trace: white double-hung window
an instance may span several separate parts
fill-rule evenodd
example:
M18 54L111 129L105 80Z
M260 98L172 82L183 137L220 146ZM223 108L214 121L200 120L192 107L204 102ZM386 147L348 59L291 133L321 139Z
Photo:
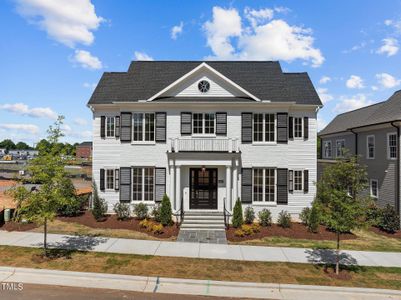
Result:
M332 145L331 141L324 141L324 158L331 158L332 156Z
M371 135L367 136L367 158L370 159L374 159L375 157L375 137L374 135Z
M115 117L106 117L106 137L114 137L115 135Z
M134 167L133 170L133 201L154 201L154 168L150 167Z
M192 133L195 135L199 134L200 135L214 135L215 133L215 114L213 113L193 113L192 118Z
M114 180L115 170L113 169L106 169L106 189L109 190L113 190L114 188Z
M376 179L371 179L370 182L370 196L374 198L378 198L378 180Z
M253 202L275 202L275 196L276 176L276 172L274 168L254 168L253 171Z
M387 136L387 153L388 159L396 159L397 157L397 134L395 133L388 133Z
M339 140L336 140L336 157L343 157L345 148L345 140L343 139Z
M134 113L133 116L133 141L136 142L151 142L155 141L155 114L153 113Z
M293 127L294 137L297 138L301 138L303 136L302 127L302 118L300 117L294 117L293 120Z
M256 142L274 142L275 140L275 114L268 114L257 113L253 114L253 141Z

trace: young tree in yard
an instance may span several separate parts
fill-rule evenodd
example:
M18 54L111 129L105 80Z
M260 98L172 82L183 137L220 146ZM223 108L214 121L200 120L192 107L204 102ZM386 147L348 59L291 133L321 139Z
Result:
M70 200L71 194L65 191L67 177L64 168L65 164L61 156L53 146L57 144L59 140L63 135L61 131L61 127L64 117L60 115L56 122L47 130L49 143L48 147L40 147L38 156L29 163L28 168L28 173L30 174L32 181L40 183L40 187L37 191L31 192L22 207L24 216L29 220L40 225L44 225L44 255L47 256L47 228L48 222L54 220L60 207Z
M164 195L161 203L160 216L161 224L165 226L171 225L173 223L172 218L172 210L170 201L169 197L165 194Z
M321 179L317 184L317 196L315 204L319 211L326 226L327 226L337 234L336 261L336 274L339 274L339 262L340 240L340 234L345 233L363 226L369 198L361 195L361 192L367 188L367 175L365 167L358 164L357 157L353 156L347 156L325 169Z
M14 201L16 206L13 215L13 221L18 222L20 219L20 215L21 209L25 202L28 198L30 194L30 193L25 187L21 186L16 186L6 191L6 194L11 196L12 197Z
M108 209L108 205L104 199L99 197L97 186L95 181L93 181L92 188L92 196L93 202L92 200L93 205L92 210L92 214L96 220L97 221L105 220L104 219Z

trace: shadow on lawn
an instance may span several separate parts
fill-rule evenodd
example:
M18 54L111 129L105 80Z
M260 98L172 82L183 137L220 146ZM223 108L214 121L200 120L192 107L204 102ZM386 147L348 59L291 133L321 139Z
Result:
M334 266L336 263L336 257L337 259L336 251L331 249L314 249L312 250L306 250L307 258L309 262L318 265L323 265L325 268ZM363 267L359 266L357 260L349 254L340 252L339 260L343 270L352 271L354 272L363 271Z

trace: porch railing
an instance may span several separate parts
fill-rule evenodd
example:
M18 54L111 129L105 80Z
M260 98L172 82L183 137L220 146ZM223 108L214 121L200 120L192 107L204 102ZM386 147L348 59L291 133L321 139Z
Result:
M176 227L180 227L184 219L184 215L183 202L183 197L181 198L180 209L178 210L174 213L173 214L176 218L177 222L176 223Z
M227 210L226 205L226 198L224 198L223 201L223 208L224 220L225 228L228 229L229 229L229 223L230 217L233 215Z
M226 152L230 153L234 152L239 152L239 144L238 139L228 138L175 138L170 140L171 142L171 152Z

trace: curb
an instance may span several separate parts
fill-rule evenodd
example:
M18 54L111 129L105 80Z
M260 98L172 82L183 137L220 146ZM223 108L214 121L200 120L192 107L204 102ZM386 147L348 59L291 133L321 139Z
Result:
M0 267L0 282L20 282L29 284L57 285L74 287L111 289L151 293L158 293L226 297L237 297L287 299L301 298L310 299L319 299L330 296L330 299L363 299L368 296L371 299L401 299L401 291L381 289L340 287L305 285L265 283L219 281L152 277L96 273L64 271L40 269L5 267Z

